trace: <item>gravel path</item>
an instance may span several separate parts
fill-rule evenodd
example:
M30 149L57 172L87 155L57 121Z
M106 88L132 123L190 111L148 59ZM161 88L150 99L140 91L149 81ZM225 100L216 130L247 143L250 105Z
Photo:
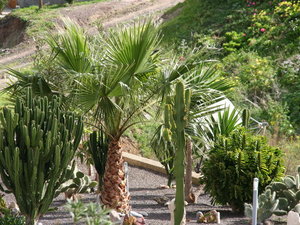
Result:
M158 205L153 199L156 197L168 196L170 199L174 197L175 191L174 189L163 189L157 188L162 184L168 183L166 177L160 174L140 168L129 166L129 178L132 210L139 212L143 211L148 213L150 215L146 219L146 225L168 225L170 217L167 207ZM210 204L208 195L202 194L199 198L197 204L189 205L187 207L187 219L190 221L186 224L197 224L195 219L197 210L203 212L215 209L221 212L221 224L226 225L244 225L249 224L248 220L241 215L233 214L228 207L215 207ZM66 202L62 193L58 198L56 198L52 205L54 207L58 207L58 210L47 214L39 221L45 225L69 225L73 224L70 215L64 207ZM97 197L95 194L84 194L81 201L88 202L92 201L95 202ZM8 201L6 202L14 201L12 194L4 197Z

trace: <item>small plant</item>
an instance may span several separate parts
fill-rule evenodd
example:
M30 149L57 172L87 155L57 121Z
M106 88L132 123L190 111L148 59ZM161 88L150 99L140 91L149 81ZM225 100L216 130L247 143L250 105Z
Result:
M23 216L18 216L11 214L7 214L2 217L0 217L0 225L25 225L25 217Z
M172 184L172 182L175 178L174 173L174 168L175 150L174 145L165 137L169 134L164 133L166 132L164 124L161 124L157 129L151 141L151 146L157 158L164 167L167 174L168 179L167 184L170 188Z
M202 169L203 175L201 182L205 184L205 191L211 195L212 199L212 203L223 204L229 204L234 211L243 211L244 207L244 202L251 202L252 198L252 182L255 177L259 177L260 183L259 190L264 190L266 186L270 184L274 180L279 179L283 174L284 169L282 165L282 153L280 149L268 145L265 138L261 136L256 136L246 131L246 128L239 128L232 133L229 137L222 136L218 138L214 146L209 153L209 159L205 161Z
M90 225L113 225L113 224L110 220L109 214L109 210L105 209L100 205L96 203L91 203L85 204L80 201L74 201L68 200L68 202L66 206L67 208L70 212L72 216L74 224L83 223Z
M76 170L72 170L72 168L68 168L67 171L68 169L67 173L73 173L73 174L70 180L64 183L59 191L60 192L64 192L67 199L68 198L76 198L76 194L86 193L91 191L92 189L96 187L98 183L95 181L91 181L90 177L86 175L80 171Z

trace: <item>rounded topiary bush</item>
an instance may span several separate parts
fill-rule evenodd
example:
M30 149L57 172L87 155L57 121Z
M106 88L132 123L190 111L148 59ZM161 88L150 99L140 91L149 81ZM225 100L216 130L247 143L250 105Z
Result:
M259 178L259 191L262 192L267 185L272 181L282 177L284 170L282 163L282 152L280 149L268 145L265 137L254 135L246 131L246 128L239 128L232 133L229 137L220 136L211 150L209 154L209 158L205 161L202 169L203 175L200 182L205 185L205 191L211 195L212 203L225 205L229 204L234 211L243 211L244 203L252 201L252 194L253 180L255 177Z

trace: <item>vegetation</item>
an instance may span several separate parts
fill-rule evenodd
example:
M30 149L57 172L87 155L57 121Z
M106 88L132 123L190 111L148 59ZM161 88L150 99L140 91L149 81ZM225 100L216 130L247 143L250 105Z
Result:
M4 108L0 114L0 156L1 161L0 172L2 181L7 190L1 186L1 190L13 193L19 206L21 212L26 218L26 224L35 224L39 217L47 212L57 190L68 178L66 168L73 158L81 137L83 126L80 118L78 119L71 113L65 113L61 111L60 100L56 98L50 101L46 98L32 98L32 92L28 89L25 100L17 98L15 105L15 110Z
M113 225L113 224L110 220L109 215L109 211L105 209L103 209L101 205L95 203L91 203L85 204L83 202L79 201L72 201L68 200L68 202L66 206L67 208L70 212L72 216L74 224L85 223L83 224L92 225L100 225L98 224L105 225Z
M268 145L265 138L261 136L255 136L245 130L245 128L239 128L227 137L222 136L218 139L209 153L209 159L205 161L202 169L203 175L201 182L205 184L205 191L211 195L213 203L222 204L229 204L233 210L239 211L243 211L244 206L243 202L251 202L252 198L252 182L255 177L259 178L259 190L261 191L274 180L278 180L283 174L284 170L282 164L282 153L279 149Z
M0 0L0 16L2 13L2 11L5 7L8 2L8 0Z
M259 196L259 200L258 202L260 210L259 211L259 221L263 221L269 218L274 214L280 216L287 215L290 210L300 213L300 206L299 202L300 198L300 191L299 193L300 185L300 168L298 165L297 172L297 176L292 176L288 175L281 179L281 181L273 182L267 186L266 190ZM245 204L245 212L246 216L251 217L252 213L252 204Z
M173 106L171 101L166 104L164 115L165 113L164 123L165 121L164 135L165 139L173 143L175 147L175 155L174 170L176 182L176 193L175 202L174 221L176 225L180 225L182 222L184 211L185 202L184 189L184 171L185 151L185 147L186 143L185 138L185 134L184 130L187 125L188 116L187 113L189 109L191 102L191 90L186 89L181 81L176 86L174 101Z
M228 1L214 0L199 1L195 0L188 0L170 10L167 15L176 12L177 16L169 20L162 25L164 36L164 42L168 47L175 43L179 52L197 46L202 53L200 59L214 59L218 61L218 68L224 77L232 80L237 86L230 97L236 106L249 108L253 117L260 121L267 121L270 125L269 133L272 137L275 144L282 138L293 135L298 133L299 122L298 97L298 79L299 73L298 54L296 50L299 46L299 9L300 3L296 1L246 1L232 0Z

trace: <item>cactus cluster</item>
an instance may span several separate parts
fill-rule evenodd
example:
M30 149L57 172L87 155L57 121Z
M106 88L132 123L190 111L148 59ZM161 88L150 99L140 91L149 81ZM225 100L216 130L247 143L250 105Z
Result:
M175 157L174 171L175 175L176 185L175 211L175 225L181 224L183 218L184 212L184 202L185 198L184 193L184 167L185 145L185 128L187 124L187 113L190 105L191 97L191 91L185 88L182 82L178 82L176 86L174 100L169 98L165 106L164 119L165 124L164 137L167 141L173 142L176 150Z
M67 168L73 158L81 138L83 128L83 124L81 118L76 118L73 113L63 113L61 110L60 98L55 97L49 102L47 97L41 98L32 98L32 91L28 89L26 95L25 100L17 98L14 110L5 108L0 113L0 173L2 181L6 188L1 187L2 190L13 193L22 214L26 216L26 224L35 224L41 215L47 212L57 190L65 181L69 179L68 175Z
M287 215L290 210L294 211L300 214L300 166L298 166L297 171L297 176L292 176L288 175L281 179L281 181L273 182L267 186L265 192L260 195L258 201L259 206L258 213L258 221L263 221L269 218L273 214L278 216ZM252 204L245 204L245 215L251 218L252 212Z

